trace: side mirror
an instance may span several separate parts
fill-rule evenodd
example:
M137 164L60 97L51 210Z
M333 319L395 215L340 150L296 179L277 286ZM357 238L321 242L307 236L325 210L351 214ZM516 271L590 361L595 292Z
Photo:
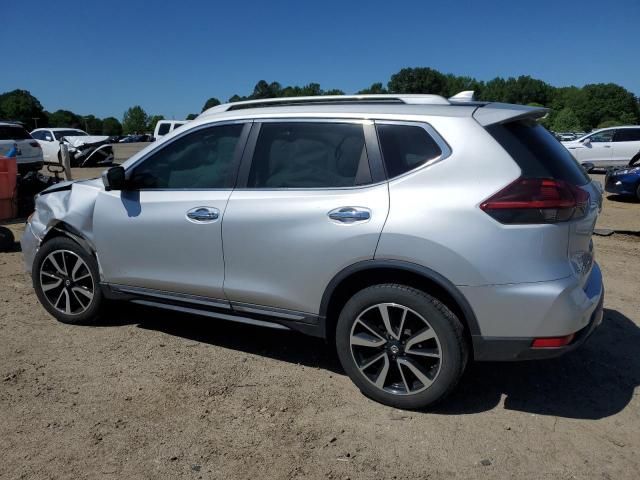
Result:
M106 191L115 190L123 190L125 185L125 169L121 166L114 166L102 172L102 180Z
M590 137L588 137L582 141L583 145L588 146L592 145L591 144L591 140Z
M53 139L50 135L46 135L45 137L45 141L52 142L53 140Z

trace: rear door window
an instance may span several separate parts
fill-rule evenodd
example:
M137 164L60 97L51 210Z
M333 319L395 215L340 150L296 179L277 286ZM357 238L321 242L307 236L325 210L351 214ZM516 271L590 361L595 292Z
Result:
M528 178L552 178L565 181L578 186L589 184L590 178L565 147L552 136L545 128L533 121L524 120L488 126L487 130L510 155L522 170L522 176Z
M392 178L414 169L441 156L443 152L441 148L425 128L417 125L393 124L377 124L376 128L388 177Z
M22 127L18 125L0 125L0 140L19 140L32 139L31 135Z
M640 129L628 128L624 128L626 129L621 129L617 130L613 138L613 142L616 142L640 141Z
M371 176L365 142L365 137L362 124L350 123L308 122L268 122L262 124L255 147L247 184L248 188L274 189L279 188L330 188L349 187L371 183Z

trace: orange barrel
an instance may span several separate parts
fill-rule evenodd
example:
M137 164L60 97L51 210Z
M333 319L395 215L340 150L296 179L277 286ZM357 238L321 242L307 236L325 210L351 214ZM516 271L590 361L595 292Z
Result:
M14 198L16 192L17 172L17 163L15 158L0 157L0 220L7 220L15 217Z

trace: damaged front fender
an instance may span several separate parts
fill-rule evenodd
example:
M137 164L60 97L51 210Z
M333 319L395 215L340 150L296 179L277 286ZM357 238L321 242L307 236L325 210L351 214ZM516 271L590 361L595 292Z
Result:
M91 251L95 251L93 232L93 215L95 203L98 194L103 188L102 182L98 179L84 181L66 182L52 186L39 194L36 199L35 211L28 221L21 242L26 271L31 272L35 255L41 243L55 232L59 232L69 236Z

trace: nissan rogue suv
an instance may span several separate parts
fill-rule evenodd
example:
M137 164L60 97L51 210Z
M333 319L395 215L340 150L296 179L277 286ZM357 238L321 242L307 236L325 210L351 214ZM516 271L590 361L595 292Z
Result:
M444 397L454 388L470 359L500 361L553 357L578 347L602 320L603 283L590 240L601 204L601 192L559 142L535 121L546 112L541 108L457 100L431 95L373 95L274 99L218 105L95 179L58 184L42 192L20 243L40 303L59 321L77 324L97 321L106 300L119 300L211 317L211 321L231 320L280 329L290 329L334 341L343 368L364 395L399 408L422 408Z

